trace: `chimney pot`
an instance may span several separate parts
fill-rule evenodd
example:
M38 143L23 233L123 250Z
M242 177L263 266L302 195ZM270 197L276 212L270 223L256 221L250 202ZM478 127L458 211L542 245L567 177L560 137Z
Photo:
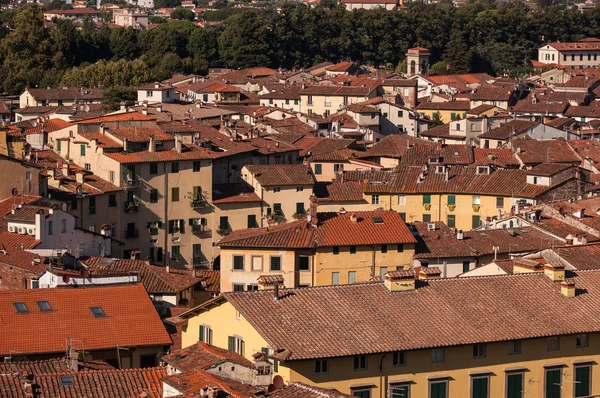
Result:
M562 282L561 283L561 292L565 297L570 298L575 297L576 293L575 282L571 280L566 280Z

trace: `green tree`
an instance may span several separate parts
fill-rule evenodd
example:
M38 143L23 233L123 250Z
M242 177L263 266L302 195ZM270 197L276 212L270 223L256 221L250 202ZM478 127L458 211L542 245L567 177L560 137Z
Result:
M450 73L457 73L457 74L469 72L470 58L469 53L462 29L454 26L451 32L450 39L447 44L444 56L444 61L447 63Z
M172 19L193 21L195 19L195 15L194 12L186 8L179 6L178 6L171 12L170 16Z
M128 106L134 105L137 99L137 91L133 88L121 86L117 86L112 88L105 93L104 98L104 104L108 110L115 110L119 109L120 104L124 103Z
M432 75L443 75L448 74L448 65L446 62L442 61L438 61L430 67L429 72Z
M112 29L110 35L110 49L114 55L114 58L130 60L137 58L140 53L138 42L139 31L131 27L124 29Z
M252 66L270 65L269 48L269 33L272 29L271 25L266 25L264 20L255 13L247 10L246 12L235 15L226 21L227 27L220 36L218 40L219 46L219 52L225 65L232 68L240 68Z
M2 57L3 81L4 90L11 93L20 93L27 86L37 86L41 81L43 72L51 66L52 43L48 32L44 27L43 9L35 4L27 4L20 8L14 18L15 29L0 42L0 53Z

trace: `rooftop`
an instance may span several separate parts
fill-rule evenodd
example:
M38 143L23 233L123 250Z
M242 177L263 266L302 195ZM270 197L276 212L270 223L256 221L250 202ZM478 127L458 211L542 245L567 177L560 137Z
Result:
M249 165L245 166L249 173L253 175L256 180L263 186L309 185L313 185L315 181L311 168L302 164L291 164L287 165L281 164L270 164L268 165Z
M0 354L17 353L23 355L49 353L64 353L66 338L72 338L84 341L86 351L112 349L118 346L125 347L171 345L171 340L144 287L140 285L131 285L82 289L39 289L0 291L0 317L5 321L0 324L0 333L3 337L0 341ZM43 312L38 309L37 301L48 301L52 310ZM16 312L14 303L21 302L25 304L29 312L23 313ZM104 317L95 316L90 307L100 307L105 315ZM54 331L49 335L48 330Z

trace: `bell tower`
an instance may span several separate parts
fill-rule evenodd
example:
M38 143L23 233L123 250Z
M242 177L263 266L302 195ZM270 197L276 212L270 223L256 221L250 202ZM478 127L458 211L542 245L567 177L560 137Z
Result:
M412 76L418 74L427 75L429 70L429 60L430 54L428 48L418 47L408 49L406 56L407 58L407 75Z

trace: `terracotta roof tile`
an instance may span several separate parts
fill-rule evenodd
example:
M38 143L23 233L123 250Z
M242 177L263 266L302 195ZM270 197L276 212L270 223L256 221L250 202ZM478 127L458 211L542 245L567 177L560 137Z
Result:
M65 89L61 88L28 88L27 90L37 101L50 100L54 101L57 100L84 100L82 101L91 100L99 100L104 98L104 89L89 89L69 88ZM95 10L86 10L89 11L93 11L94 14L99 14L99 12ZM59 13L59 10L55 10L51 13ZM74 10L63 10L66 11L76 11Z
M508 140L512 137L522 134L534 127L540 123L539 121L517 120L513 120L498 127L488 131L480 135L479 138L482 139L488 138L493 139Z
M297 382L288 384L288 385L267 394L266 396L272 398L349 398L352 396L340 392L334 389L326 389L307 385L302 383Z
M386 157L399 159L403 157L411 146L424 146L433 147L438 144L407 135L393 134L388 136L368 149L364 154L360 154L360 157Z
M202 148L196 145L192 145L188 146L183 146L183 151L180 153L174 150L165 150L153 152L146 151L132 152L105 152L104 155L122 164L153 162L166 162L192 160L203 160L212 159L216 157L214 153L208 149Z
M215 346L209 345L203 342L198 342L195 344L187 347L175 352L165 355L162 359L166 362L182 372L191 371L195 369L204 369L215 366L227 361L232 362L247 367L251 367L252 363L247 359L235 353Z
M327 202L331 201L336 202L365 202L363 195L362 182L356 181L335 181L331 183L317 183L314 190L319 202Z
M262 186L313 185L315 181L314 176L310 167L300 164L270 164L268 165L247 165L246 168Z
M517 149L517 155L525 165L530 165L548 162L555 163L567 163L579 165L581 161L579 157L566 141L561 139L555 140L530 140L524 139L513 143L513 147Z
M223 295L276 351L285 350L288 360L346 356L491 342L514 340L600 331L600 271L582 271L574 279L576 286L586 292L569 299L560 293L560 285L551 281L546 275L538 273L474 278L460 278L429 280L425 283L417 281L416 290L390 293L382 283L374 283L280 290L281 299L275 302L270 291L227 293ZM490 308L495 308L495 317L489 317ZM383 322L403 318L404 322ZM463 298L456 292L468 292ZM361 298L360 306L356 304L357 296ZM275 319L268 314L279 314ZM418 310L421 316L413 316Z
M17 352L21 354L56 353L65 352L64 344L68 337L84 341L87 351L109 349L119 346L129 347L170 345L171 341L144 287L140 284L132 286L99 287L91 289L39 289L0 291L0 314L4 322L0 326L0 333L3 337L0 341L0 353ZM47 300L52 308L50 312L40 312L35 301ZM29 309L29 313L19 314L15 309L13 302L24 302ZM89 307L101 306L107 317L95 318ZM46 332L53 329L51 335Z
M506 148L473 148L474 163L479 165L492 164L498 165L504 167L518 167L520 164L510 149Z
M101 397L112 397L135 398L142 396L150 398L162 398L163 394L162 381L167 375L167 367L156 367L154 368L132 369L96 370L87 372L65 373L53 373L38 375L34 377L36 396L43 398ZM70 386L63 386L60 381L61 376L72 376L74 385Z
M552 176L569 168L574 166L569 164L553 163L542 163L528 170L528 175L539 176Z
M213 184L212 191L212 202L215 204L237 203L256 202L262 202L260 198L249 185L240 183L233 183L231 184Z
M421 110L447 110L468 111L470 108L470 101L451 101L447 102L421 102L416 109Z

